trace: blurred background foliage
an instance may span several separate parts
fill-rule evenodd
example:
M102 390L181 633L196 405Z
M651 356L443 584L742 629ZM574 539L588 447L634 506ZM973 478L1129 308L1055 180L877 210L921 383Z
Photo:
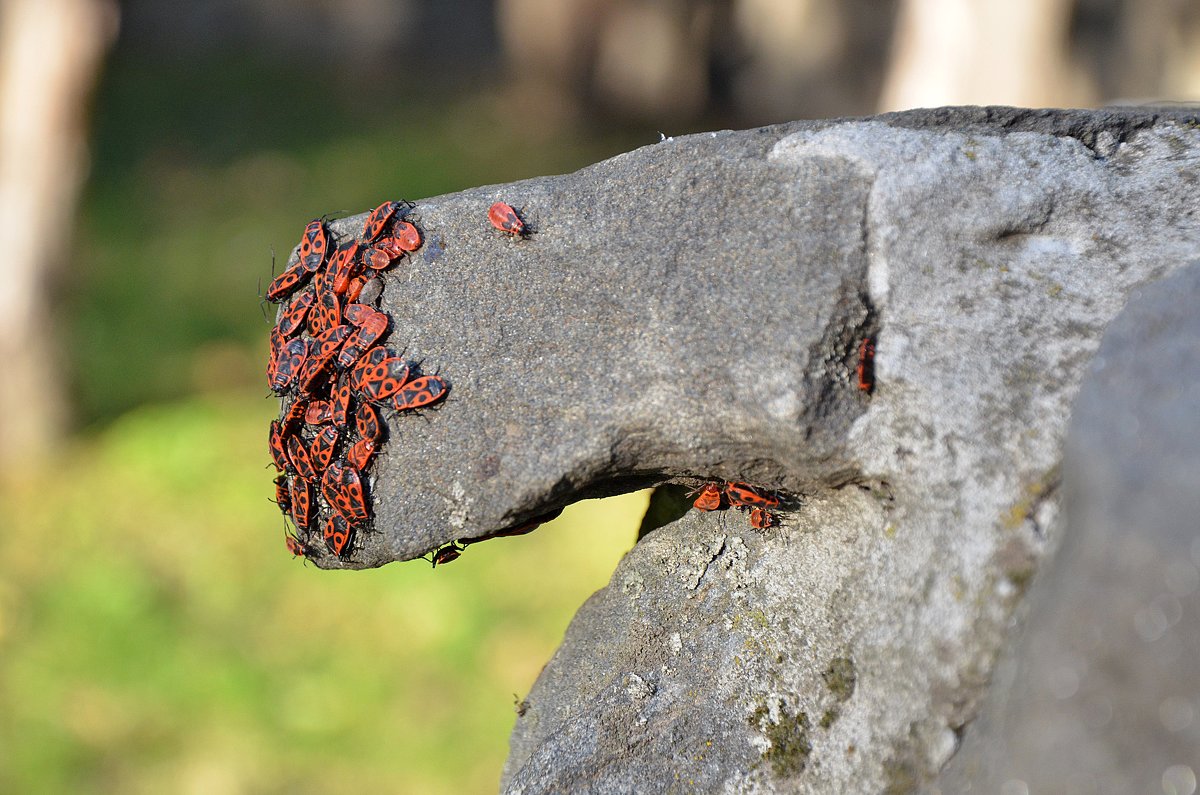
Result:
M355 573L322 573L287 556L266 462L266 426L278 404L262 398L268 321L257 296L313 216L362 212L391 197L417 199L472 186L569 171L659 138L699 130L944 103L1088 104L1115 97L1194 96L1199 81L1197 3L1160 0L464 0L434 4L403 0L204 0L183 4L140 0L0 0L0 203L10 225L8 258L0 261L0 354L7 376L0 388L0 613L0 792L493 792L517 708L582 600L603 584L634 539L647 494L579 504L530 536L487 543L437 571L420 562ZM51 110L53 61L88 49L107 55L82 64L64 112ZM35 26L57 18L76 21L60 35ZM35 125L41 118L70 132L61 142Z

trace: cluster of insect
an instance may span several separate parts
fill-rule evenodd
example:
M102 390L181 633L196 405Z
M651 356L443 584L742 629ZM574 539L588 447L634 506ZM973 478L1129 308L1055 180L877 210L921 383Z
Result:
M778 524L778 516L769 509L779 507L781 502L778 496L746 483L736 482L706 482L691 493L699 493L693 503L693 507L704 512L723 510L731 507L749 511L751 525L758 529L765 529Z
M313 220L304 229L296 261L270 282L264 298L281 305L277 322L270 332L270 352L266 371L269 388L282 398L281 417L270 424L269 449L276 470L275 501L296 530L286 533L287 548L294 556L314 557L319 549L314 541L318 527L328 551L341 559L351 554L355 539L372 519L368 470L387 437L386 412L397 416L431 406L445 398L451 386L442 376L426 374L385 343L391 330L391 317L379 309L385 281L380 275L420 249L424 241L412 203L388 200L370 212L359 235L337 244L324 219ZM524 237L529 233L515 209L498 202L487 213L492 226L508 235Z
M778 508L781 503L779 496L764 489L741 482L705 482L688 495L698 495L692 504L695 509L705 512L735 508L749 512L749 521L754 528L765 529L778 524L778 516L771 509ZM875 342L873 337L863 338L859 345L856 368L857 386L860 391L870 394L874 391L874 364Z

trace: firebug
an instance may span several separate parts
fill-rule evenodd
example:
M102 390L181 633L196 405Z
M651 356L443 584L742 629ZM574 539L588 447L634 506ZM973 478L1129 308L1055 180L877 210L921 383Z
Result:
M394 357L383 359L372 366L356 368L351 374L350 384L367 400L379 402L391 397L401 390L408 381L409 369L408 365L402 358Z
M348 464L361 472L367 469L374 454L377 448L377 443L370 439L360 439L352 445L350 449L346 454L346 461Z
M430 375L416 378L410 381L398 392L391 397L391 405L398 411L421 408L432 404L444 398L450 388L440 376Z
M273 420L270 424L269 447L273 462L277 470L281 472L288 470L290 466L287 455L287 451L283 439L283 432L281 424L277 421Z
M313 440L309 449L311 462L316 472L323 472L331 462L339 436L339 429L331 424L323 427Z
M420 248L423 242L420 231L413 224L406 221L397 221L393 226L390 241L394 241L394 245L404 252L413 252Z
M305 320L314 301L314 291L308 288L294 299L280 318L276 327L283 337L291 337L303 327Z
M693 503L693 507L700 511L714 511L718 510L722 507L723 499L723 491L719 484L710 482L705 484L699 488L699 495Z
M328 401L316 400L307 405L304 415L304 420L306 424L313 425L320 425L328 423L332 421L332 404Z
M324 538L328 547L333 554L339 557L343 556L349 546L353 530L352 526L340 515L334 513L329 516L323 530Z
M309 342L302 338L294 338L286 343L276 364L275 372L270 384L271 390L278 394L285 392L297 378L309 357Z
M350 280L343 297L347 303L351 303L359 301L360 297L364 296L364 290L368 284L372 281L372 275L368 272L364 272L357 275ZM364 298L364 300L373 300L379 296L368 299Z
M459 558L466 548L453 541L432 551L429 556L433 567L449 563Z
M366 304L358 303L348 303L343 312L343 319L349 324L357 328L361 328L370 318L381 313Z
M334 293L341 294L345 292L351 279L355 277L360 269L357 256L360 245L358 241L350 241L339 246L330 262L326 276L327 284Z
M292 477L289 484L291 495L291 514L297 528L302 531L307 531L312 518L313 498L313 492L310 483L301 477Z
M311 334L316 337L341 323L341 303L336 293L327 288L317 290L308 320L308 328Z
M311 273L317 271L323 262L328 251L327 247L328 243L327 231L323 220L315 219L306 226L300 246L299 255L299 262L305 270Z
M279 361L286 343L286 339L277 326L272 328L269 338L269 350L268 363L266 372L268 384L272 384L276 379Z
M382 238L375 241L363 250L362 258L364 266L373 270L382 270L387 268L391 263L405 252L393 238Z
M514 237L525 237L528 233L526 225L518 213L512 206L502 202L496 202L490 207L487 215L489 221L497 230Z
M313 342L313 349L308 356L308 360L299 376L298 381L301 391L311 394L316 391L322 384L328 368L334 356L341 347L350 331L351 327L347 325L339 325L324 332Z
M400 201L387 201L375 208L367 218L363 228L362 237L368 241L372 241L382 235L393 216L403 207L411 207L411 203Z
M859 346L857 370L858 388L870 394L874 387L874 361L875 347L873 338L869 337L862 340Z
M779 498L768 495L748 484L729 482L725 488L725 492L731 505L739 507L774 507L780 504Z
M331 414L330 419L336 427L345 427L348 422L348 416L351 403L352 391L349 375L343 375L337 382L332 394L330 402L331 408Z
M358 470L340 461L334 461L326 470L321 482L322 493L328 503L343 517L353 525L366 521L369 517L366 505L365 496Z
M358 408L356 414L356 429L361 438L375 442L380 441L383 435L383 426L381 418L377 409L369 403L363 402Z
M290 489L288 484L286 475L281 474L274 479L275 491L275 502L282 512L286 515L290 514L291 504Z
M292 435L287 439L287 447L289 458L296 472L305 480L311 482L316 481L318 476L308 449L300 437Z
M387 314L367 308L369 314L362 320L359 328L348 338L337 359L337 365L341 370L351 366L388 331L390 318Z
M750 522L752 526L757 529L765 529L775 525L777 518L774 514L761 507L753 507L750 512Z
M292 401L281 422L282 431L286 434L302 421L305 419L308 408L308 403L300 398Z
M277 303L300 287L310 274L297 262L296 264L285 270L272 280L267 289L265 298L269 301Z
M310 553L306 545L296 536L290 533L285 533L285 542L287 550L295 557L301 557L308 558Z

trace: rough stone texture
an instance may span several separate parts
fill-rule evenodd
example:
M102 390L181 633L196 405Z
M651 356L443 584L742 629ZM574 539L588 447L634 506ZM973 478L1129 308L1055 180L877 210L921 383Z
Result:
M1000 666L978 727L972 726L962 750L937 781L941 791L1057 793L1195 793L1200 763L1200 316L1200 262L1136 293L1106 333L1072 412L1064 472L1065 534L1052 562L1030 592L1028 621L1020 644Z
M399 342L454 383L448 402L425 419L399 417L373 480L377 525L346 565L361 568L414 557L447 540L482 536L569 502L673 479L728 478L777 486L794 498L781 526L759 534L736 512L687 517L648 535L620 564L610 585L587 602L531 694L514 733L503 787L514 792L594 791L905 792L926 783L954 752L1057 517L1059 472L1069 407L1104 328L1135 287L1167 274L1200 251L1196 196L1200 140L1195 114L1131 109L1099 112L967 108L699 135L664 141L569 175L465 192L418 203L429 242L415 262L392 275L383 297ZM496 198L523 208L538 230L530 240L503 240L487 226L483 213ZM877 335L876 390L870 397L854 386L855 348L866 334Z

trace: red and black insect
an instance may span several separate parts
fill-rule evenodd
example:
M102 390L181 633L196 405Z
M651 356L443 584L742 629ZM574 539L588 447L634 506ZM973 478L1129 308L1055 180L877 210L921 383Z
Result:
M347 303L352 303L360 300L364 295L364 291L366 287L372 280L373 274L366 272L358 274L350 280L343 297ZM378 296L378 291L375 296L365 300L375 300Z
M329 516L323 530L323 535L327 546L334 555L342 557L349 547L353 531L353 527L341 516L335 513Z
M285 516L290 514L291 504L290 489L288 483L288 479L286 475L281 474L274 479L275 491L275 502Z
M338 247L330 261L326 277L327 283L334 293L341 294L347 290L349 283L357 274L361 270L357 255L360 245L358 241L350 241Z
M308 320L308 328L311 334L315 337L319 336L329 329L338 326L341 322L342 307L338 295L327 287L323 287L317 290Z
M330 465L339 437L339 430L337 426L327 425L319 432L313 440L309 450L311 462L316 472L322 472Z
M319 476L312 462L309 450L299 437L292 435L287 440L287 448L290 462L297 473L306 481L315 482Z
M347 323L356 327L361 327L368 318L379 313L373 308L365 304L357 303L347 303L344 309L342 316Z
M289 482L291 501L291 514L296 527L303 532L307 531L312 519L313 497L312 487L308 481L300 477L292 477Z
M273 462L277 470L281 472L288 470L290 466L288 459L287 452L283 436L283 429L280 422L273 420L270 424L269 447Z
M351 466L360 471L365 471L368 467L373 456L377 448L377 443L370 439L360 439L352 445L346 455L346 462Z
M398 357L383 358L375 364L369 364L375 355L375 351L387 351L382 348L376 348L370 351L362 363L351 372L350 384L366 400L382 402L398 393L408 381L409 369L408 364L402 359Z
M699 496L693 501L693 507L700 511L715 511L721 509L723 504L723 491L721 487L718 483L710 482L704 484L689 495L699 492Z
M310 353L309 342L301 338L294 338L285 344L276 363L275 370L269 384L271 389L277 394L281 394L286 391L296 379L305 365Z
M431 561L433 567L435 568L439 565L444 565L458 559L466 548L453 541L432 551L427 559Z
M306 417L308 405L306 401L299 399L295 399L290 405L281 422L281 426L282 430L285 434L289 432L302 421Z
M874 363L875 345L873 337L863 338L859 346L857 368L858 388L870 394L874 387Z
M362 403L358 408L356 414L356 430L362 439L378 442L382 439L384 427L379 413L375 407L368 403Z
M367 314L360 319L359 326L349 338L338 355L337 366L343 369L351 366L387 332L390 319L387 314L365 307Z
M323 262L328 252L328 240L327 231L323 220L315 219L306 226L300 246L299 255L299 262L304 269L311 273L317 271Z
M353 389L350 384L350 377L344 374L338 380L332 394L330 402L331 410L330 420L335 426L342 427L347 425Z
M725 492L731 505L738 507L757 507L766 508L779 506L780 501L777 497L766 494L757 488L745 483L726 483Z
M269 351L268 362L266 373L268 384L272 384L276 378L279 360L282 354L286 339L277 326L272 328L269 337Z
M340 325L330 329L318 336L314 342L306 363L298 379L299 386L302 391L310 394L316 391L321 385L334 356L342 346L351 330L349 325Z
M512 206L502 202L496 202L489 208L487 216L489 221L497 230L514 237L525 237L528 233L525 222L521 218L519 214Z
M391 236L389 240L403 252L413 252L421 247L423 240L419 229L414 225L406 221L397 221L393 226Z
M283 337L291 337L302 328L314 301L314 293L313 289L308 289L297 296L283 313L278 322L276 328Z
M285 542L287 550L295 557L301 557L308 558L310 554L306 545L296 536L290 533L285 533Z
M304 415L304 420L306 424L313 425L321 425L331 422L333 410L330 402L321 400L313 400L306 408Z
M322 479L322 494L334 510L352 524L362 523L369 519L364 492L358 470L340 461L335 461L328 466Z
M394 260L403 255L404 250L394 238L380 238L363 249L362 258L364 266L372 270L382 270L387 268Z
M777 519L776 515L760 507L753 507L750 512L750 522L752 526L757 529L765 529L773 526L777 523Z
M433 375L417 377L410 381L391 397L390 402L393 408L399 411L421 408L432 404L444 398L448 392L449 386L441 377Z
M402 201L387 201L375 208L365 221L362 236L366 241L372 241L379 237L386 230L388 223L401 207L411 208L412 204Z
M277 303L288 296L303 284L311 274L307 271L298 262L291 267L286 269L276 277L272 281L268 286L265 297L269 301Z

